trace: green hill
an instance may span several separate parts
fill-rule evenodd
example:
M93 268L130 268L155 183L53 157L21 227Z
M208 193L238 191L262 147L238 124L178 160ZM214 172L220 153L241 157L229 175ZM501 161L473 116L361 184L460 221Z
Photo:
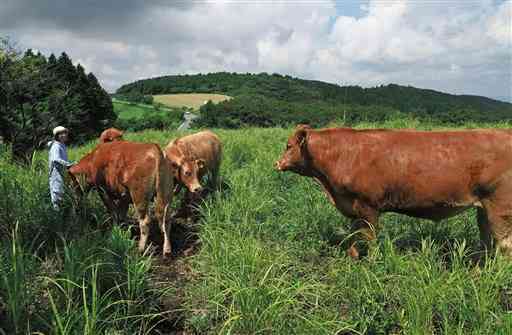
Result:
M140 131L144 129L159 129L176 128L181 124L184 110L180 108L169 108L157 103L152 105L141 103L130 102L117 99L112 99L113 109L117 117L117 119L114 126L127 131Z
M208 112L212 117L207 126L234 127L243 125L264 126L282 125L301 122L307 122L317 125L324 125L332 121L341 120L346 122L381 121L400 112L421 119L426 119L442 123L461 123L467 121L486 122L507 121L512 119L512 104L483 97L467 95L453 95L432 90L392 84L370 88L364 88L357 86L343 86L319 81L305 80L277 74L242 74L221 72L208 74L166 76L136 81L122 86L116 93L124 95L136 94L149 95L185 93L212 93L230 95L233 99L211 106L202 106L201 111L208 119Z

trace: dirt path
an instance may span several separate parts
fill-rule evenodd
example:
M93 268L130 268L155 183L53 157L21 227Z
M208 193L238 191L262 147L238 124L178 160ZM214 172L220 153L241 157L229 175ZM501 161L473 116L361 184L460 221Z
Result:
M186 335L193 334L184 330L184 310L183 305L185 297L187 283L197 275L192 270L190 262L190 256L194 255L199 249L199 242L197 236L198 222L186 222L186 220L180 219L172 223L172 228L171 235L173 250L173 257L169 259L165 259L159 254L154 256L150 282L151 288L165 292L160 299L159 304L162 316L154 330L154 334L177 335Z

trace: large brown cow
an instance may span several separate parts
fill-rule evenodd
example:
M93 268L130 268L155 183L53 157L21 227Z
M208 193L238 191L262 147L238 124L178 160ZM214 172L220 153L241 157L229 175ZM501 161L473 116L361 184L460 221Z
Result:
M136 143L124 141L117 141L97 145L98 146L68 170L75 187L79 186L82 191L87 191L92 188L96 188L105 204L112 213L119 212L124 217L130 203L134 204L139 219L140 233L139 250L143 251L146 247L149 230L150 219L149 214L149 204L155 196L155 212L164 237L163 252L165 256L171 253L171 245L169 237L170 226L166 225L166 213L172 197L171 190L173 186L172 171L160 148L157 144Z
M498 247L507 254L512 255L512 132L505 130L430 131L398 130L355 130L348 128L339 128L314 130L307 126L298 126L288 141L286 149L281 159L275 163L279 171L289 170L304 176L312 177L322 185L330 200L341 213L357 222L358 231L367 239L374 239L379 215L384 212L394 212L437 221L459 213L471 207L477 207L477 217L483 244L489 249L494 236ZM358 257L358 252L353 243L347 252L354 257Z
M171 162L175 175L175 180L179 183L178 191L182 184L187 188L189 192L194 193L201 191L202 187L200 182L203 176L209 174L213 187L217 187L219 180L219 170L222 157L222 146L219 138L212 131L202 131L197 133L175 139L168 144L164 150L166 158Z
M99 140L100 143L112 142L114 141L123 140L123 131L120 130L116 128L108 128L101 133Z

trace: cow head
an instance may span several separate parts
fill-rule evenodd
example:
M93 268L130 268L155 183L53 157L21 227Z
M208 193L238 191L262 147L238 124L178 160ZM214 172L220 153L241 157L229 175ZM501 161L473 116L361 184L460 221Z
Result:
M190 192L195 193L200 192L202 189L199 179L200 172L204 167L205 162L201 159L195 159L188 151L185 144L181 143L178 139L169 144L165 151L166 157L171 165L174 176L177 181L182 184L185 185Z
M307 139L308 131L312 129L309 125L298 125L294 133L289 138L284 152L280 160L276 161L276 168L280 171L287 171L289 170L300 174L305 175L307 170Z
M123 131L120 130L115 128L109 128L101 133L99 141L101 143L111 142L116 141L123 140Z

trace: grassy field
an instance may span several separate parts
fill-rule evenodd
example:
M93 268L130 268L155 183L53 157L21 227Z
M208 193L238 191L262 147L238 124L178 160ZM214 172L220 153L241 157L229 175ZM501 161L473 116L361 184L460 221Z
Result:
M190 94L176 94L154 95L154 101L170 107L184 107L196 109L203 105L205 101L211 100L213 103L217 103L231 98L225 95L217 94L202 94L192 93Z
M476 264L473 256L478 250L479 235L474 212L470 211L439 224L392 214L384 215L378 241L370 246L369 255L358 262L349 259L338 245L349 233L349 221L338 214L317 185L309 179L292 174L280 174L273 170L273 162L280 156L291 129L216 130L224 144L224 158L221 170L223 189L207 197L200 207L201 217L197 222L180 221L173 226L173 247L177 257L163 262L158 253L138 255L129 231L125 228L103 229L109 218L96 195L92 193L82 205L69 198L64 217L50 210L47 186L46 152L36 155L30 168L12 165L4 153L0 159L0 192L9 196L0 197L0 303L0 326L6 334L38 332L45 334L177 334L266 334L512 334L512 263L498 254ZM179 133L148 131L126 135L128 139L165 144ZM359 127L411 127L429 129L433 126L404 120L379 124L364 124ZM70 150L70 159L77 160L94 146L90 144ZM511 127L506 124L485 127Z
M120 119L139 119L147 117L153 115L164 115L170 112L175 111L165 108L161 108L155 109L155 107L151 105L139 104L131 103L123 101L117 100L113 100L114 111Z

